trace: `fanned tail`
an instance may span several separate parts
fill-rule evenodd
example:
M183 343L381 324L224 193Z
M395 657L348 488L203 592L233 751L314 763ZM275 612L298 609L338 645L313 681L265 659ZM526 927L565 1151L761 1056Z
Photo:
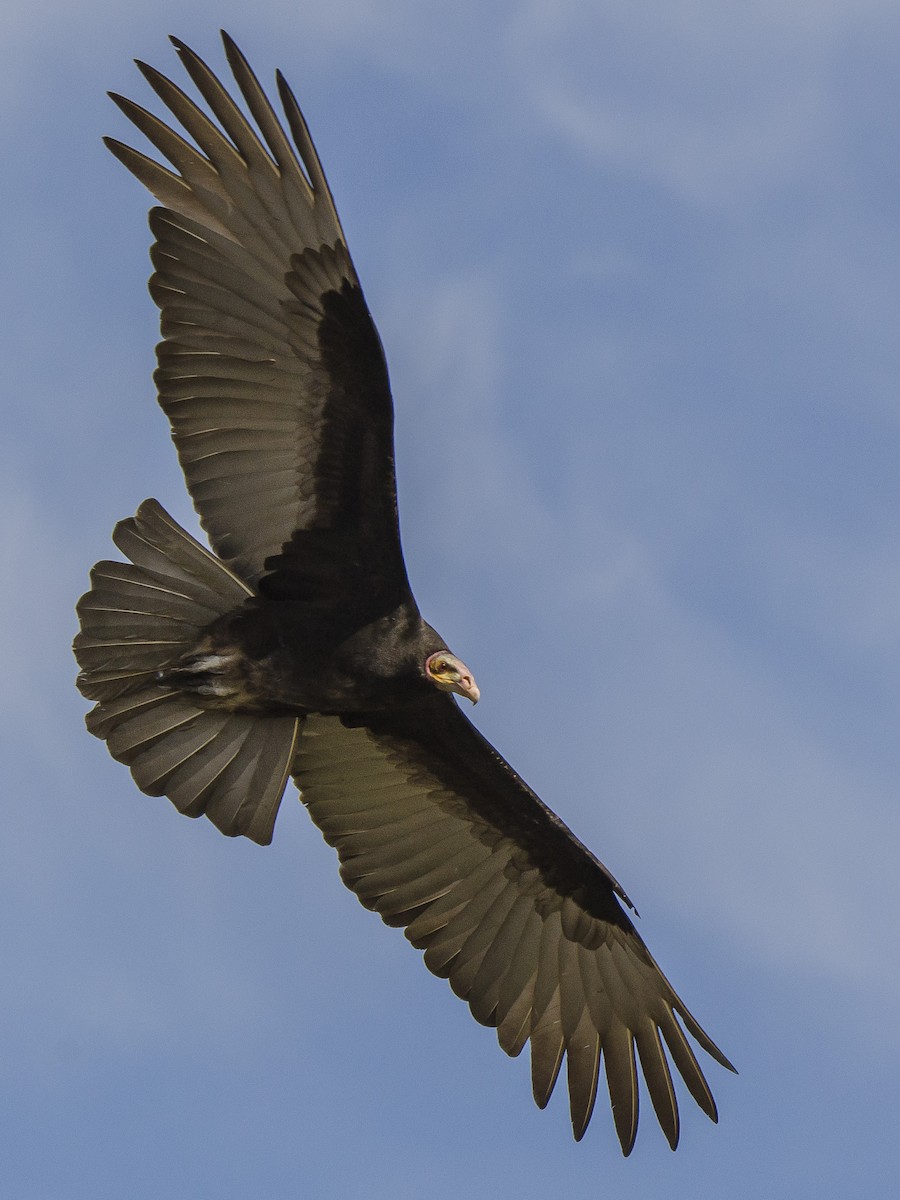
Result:
M176 523L155 500L147 500L132 517L117 524L112 539L131 562L100 561L91 572L91 588L76 605L81 627L73 646L80 668L77 684L83 695L98 702L85 721L90 732L105 740L113 757L129 766L137 785L148 795L166 795L182 813L194 817L205 814L228 836L244 835L261 844L269 843L299 733L299 721L292 717L260 717L202 708L182 693L165 689L157 681L157 673L194 647L201 630L219 616L239 606L252 590Z

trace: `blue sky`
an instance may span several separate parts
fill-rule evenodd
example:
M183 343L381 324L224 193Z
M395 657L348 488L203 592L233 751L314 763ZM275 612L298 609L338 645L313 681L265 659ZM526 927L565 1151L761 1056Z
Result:
M0 1151L6 1188L20 1200L170 1197L521 1197L839 1197L880 1193L898 1173L900 744L900 338L898 8L887 0L811 0L728 9L712 0L424 5L405 0L323 0L146 6L10 4L0 54L6 430L0 449L5 833L0 842L0 1033L4 1077ZM330 852L289 791L271 848L231 841L143 795L84 728L70 650L75 603L117 520L153 494L187 525L193 519L150 380L157 317L147 294L146 197L98 141L127 131L105 88L148 101L132 56L183 78L164 35L175 32L219 68L218 26L228 27L266 83L283 68L309 118L390 363L397 410L401 515L409 569L422 609L478 675L480 728L621 879L642 913L641 932L679 992L742 1072L736 1079L709 1064L721 1122L716 1129L686 1099L681 1148L672 1156L647 1110L632 1159L622 1161L602 1103L583 1143L572 1144L562 1089L544 1114L532 1108L526 1058L510 1062L411 948L343 890Z

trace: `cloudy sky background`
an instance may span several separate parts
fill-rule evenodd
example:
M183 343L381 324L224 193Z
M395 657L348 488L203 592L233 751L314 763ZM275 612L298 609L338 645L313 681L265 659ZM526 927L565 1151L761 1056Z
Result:
M301 0L128 6L124 4L8 4L0 53L4 415L1 468L4 837L0 841L0 1038L3 1076L0 1151L5 1187L20 1200L169 1197L570 1197L835 1197L881 1193L900 1172L900 900L900 681L900 89L896 68L900 13L890 0L797 0L733 9L711 0L414 3L409 0ZM636 1150L622 1161L603 1097L583 1144L572 1144L562 1086L545 1114L531 1105L527 1060L509 1061L410 947L342 889L329 851L289 791L272 848L231 841L145 796L84 730L69 646L90 563L109 554L111 526L150 494L196 528L150 382L157 318L147 292L146 197L98 139L131 136L105 88L151 103L132 56L185 79L164 35L176 32L220 70L219 25L232 32L267 85L280 65L309 117L389 359L396 400L401 511L409 569L422 609L478 674L480 728L620 878L642 912L641 931L685 1000L742 1072L736 1079L709 1063L721 1124L714 1129L686 1098L681 1148L671 1155L646 1103Z

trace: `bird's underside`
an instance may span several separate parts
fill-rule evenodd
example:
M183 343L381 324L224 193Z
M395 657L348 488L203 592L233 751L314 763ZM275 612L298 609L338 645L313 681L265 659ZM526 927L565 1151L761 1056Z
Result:
M624 1153L631 1151L638 1125L638 1063L661 1127L674 1149L680 1122L670 1063L704 1112L715 1121L716 1106L687 1034L724 1067L731 1065L684 1006L656 965L623 906L629 902L613 877L478 733L449 693L479 698L471 673L419 614L407 580L397 522L390 387L380 341L362 295L324 174L296 102L279 74L283 126L237 48L224 34L226 53L252 124L201 60L179 42L174 43L211 116L151 67L140 68L191 141L129 100L113 98L172 168L114 141L111 150L155 194L152 295L162 310L156 381L185 477L213 553L184 532L154 500L117 525L113 539L128 562L98 562L79 606L79 687L95 704L86 721L147 794L167 796L187 816L207 815L222 832L268 843L288 776L293 775L310 816L339 855L344 882L389 925L397 925L512 1055L530 1041L534 1099L546 1105L564 1060L576 1139L585 1133L603 1066L615 1124Z

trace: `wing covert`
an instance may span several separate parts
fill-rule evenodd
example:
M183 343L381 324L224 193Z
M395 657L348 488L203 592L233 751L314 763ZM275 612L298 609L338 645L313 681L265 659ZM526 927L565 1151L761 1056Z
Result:
M612 876L518 777L446 695L420 705L363 718L308 716L293 773L311 817L338 853L343 881L388 924L402 927L433 973L446 978L480 1023L495 1027L502 1049L514 1056L531 1040L533 1095L541 1108L547 1103L565 1059L573 1131L580 1139L591 1117L602 1063L618 1136L627 1155L637 1130L639 1062L657 1117L671 1146L678 1144L679 1123L669 1057L702 1110L716 1121L715 1102L684 1030L724 1067L732 1066L697 1023L657 966L616 896L624 896Z

